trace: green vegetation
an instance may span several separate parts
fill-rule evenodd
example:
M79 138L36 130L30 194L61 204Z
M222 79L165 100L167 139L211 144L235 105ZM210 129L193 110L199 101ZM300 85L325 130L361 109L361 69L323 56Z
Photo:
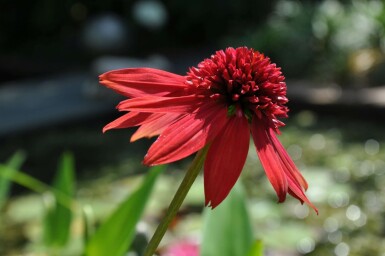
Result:
M231 229L226 229L228 217L219 215L230 212L219 208L202 215L203 205L203 186L201 177L195 182L181 210L181 215L177 217L161 245L162 249L190 237L203 237L204 252L215 245L220 235L206 232L237 232L236 238L244 236L243 242L261 239L265 252L295 252L308 255L341 255L349 249L350 255L378 255L385 249L382 242L385 202L383 198L385 181L385 136L377 123L369 121L344 120L329 116L321 116L309 111L303 111L293 115L279 137L309 182L308 196L320 210L319 216L306 206L289 197L284 204L276 204L276 196L265 176L252 145L241 180L245 187L246 207L240 199L228 198L222 208L230 207L236 211L235 202L245 209L238 213L243 216L249 215L253 238L244 227L249 224L236 221L237 213L232 211ZM94 179L88 181L79 169L76 189L74 182L72 157L66 153L62 159L52 186L46 185L20 171L12 175L2 175L39 193L26 193L6 199L1 216L1 253L5 255L11 252L49 252L58 255L76 255L84 249L84 243L89 244L87 248L109 246L118 240L120 230L127 233L119 244L132 243L132 249L139 252L143 249L170 201L188 165L188 161L169 166L169 170L160 176L142 215L140 210L146 201L131 198L146 198L152 183L160 171L150 171L141 188L132 190L140 186L143 174L123 175L123 170L127 165L127 159L103 163L109 169L108 175L105 166L95 170ZM59 214L65 214L66 219L60 227L50 224L51 228L62 228L62 232L53 232L49 242L44 237L46 232L52 232L43 224L57 219ZM1 174L16 169L1 164ZM68 205L72 211L71 225L68 230ZM216 222L220 220L224 225L219 228L212 227ZM128 161L141 162L140 155ZM133 228L137 222L141 223L133 234ZM111 239L102 239L103 234L109 234ZM127 150L136 145L126 143ZM82 133L79 128L74 127L80 137ZM69 232L69 241L65 242L66 232ZM232 193L237 198L239 193L235 189ZM255 244L256 250L260 250L261 244ZM136 214L129 214L133 206ZM109 228L117 232L114 240L113 233ZM119 138L123 134L110 134ZM207 217L215 220L207 222ZM122 230L114 227L124 227Z

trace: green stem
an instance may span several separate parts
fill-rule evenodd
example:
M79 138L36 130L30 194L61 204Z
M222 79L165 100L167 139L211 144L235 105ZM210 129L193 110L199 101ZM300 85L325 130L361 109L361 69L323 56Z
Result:
M157 228L154 234L146 248L143 256L153 256L160 242L167 230L170 223L174 218L177 213L187 194L200 171L202 167L208 150L208 145L198 152L186 174L171 202L169 207L165 216Z

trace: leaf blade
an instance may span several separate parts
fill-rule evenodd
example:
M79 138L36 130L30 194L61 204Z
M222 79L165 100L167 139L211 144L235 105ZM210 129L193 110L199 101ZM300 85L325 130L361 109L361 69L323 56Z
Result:
M14 153L11 158L7 161L6 166L9 168L4 170L7 174L8 175L13 176L18 170L21 166L25 159L25 156L23 152L19 151L15 153ZM11 180L5 176L0 175L0 207L1 209L7 200L9 193L12 181L13 180Z
M88 256L93 256L114 255L119 256L124 254L133 240L135 233L136 223L139 221L151 193L157 177L163 171L164 167L162 166L157 166L152 168L151 168L141 186L133 193L126 198L110 216L96 231L93 236L91 236L86 246L85 254Z
M203 256L215 256L219 255L224 256L243 256L247 254L253 243L253 236L250 222L245 203L245 195L239 181L234 187L228 196L218 207L213 210L206 208L204 218L204 230L200 255Z
M64 153L61 158L56 175L53 182L52 187L57 193L47 192L47 197L52 199L54 199L48 202L46 214L43 219L44 225L44 244L49 247L52 246L61 247L65 245L69 239L72 216L72 210L68 206L63 204L57 194L60 193L70 199L74 198L73 197L75 186L75 180L74 176L75 170L73 156L69 153Z
M247 255L248 256L263 256L264 247L263 244L262 240L257 240L253 242L252 246L249 251Z

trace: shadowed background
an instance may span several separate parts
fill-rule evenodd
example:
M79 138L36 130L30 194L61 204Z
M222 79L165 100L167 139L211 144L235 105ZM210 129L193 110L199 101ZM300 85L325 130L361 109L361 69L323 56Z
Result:
M79 187L107 187L118 180L147 170L140 162L152 140L142 140L129 145L129 138L134 130L113 131L103 135L100 129L120 114L113 108L121 98L98 84L98 75L111 69L144 66L158 68L181 74L217 50L230 46L249 46L264 53L280 66L287 80L290 116L280 138L310 184L308 195L320 210L320 216L315 216L290 198L285 204L277 206L275 196L265 177L252 146L243 176L249 197L256 237L264 239L267 255L382 255L385 230L384 220L385 200L383 196L385 181L384 117L385 95L385 7L383 1L339 1L335 0L313 1L253 1L207 0L185 1L174 0L104 1L15 1L2 0L0 6L0 162L4 162L15 152L21 150L27 156L22 171L50 183L59 158L63 151L71 151L75 156ZM6 255L13 251L24 251L35 241L28 212L21 210L25 216L19 220L11 220L17 224L14 233L4 231L11 230L4 222L0 243L0 252ZM21 186L13 185L9 211L29 192ZM168 174L182 174L189 160L170 165ZM201 209L202 203L189 202L193 209ZM199 189L198 196L203 196L203 191ZM107 204L101 195L100 202Z

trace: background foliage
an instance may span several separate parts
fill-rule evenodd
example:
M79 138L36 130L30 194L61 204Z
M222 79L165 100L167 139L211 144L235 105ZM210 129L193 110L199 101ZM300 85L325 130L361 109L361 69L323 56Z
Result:
M283 204L277 204L274 192L266 178L252 146L240 183L244 193L235 190L222 207L213 212L204 209L202 176L198 178L179 214L171 226L159 250L162 255L174 255L178 248L197 254L197 247L201 247L203 256L211 256L210 251L220 250L217 243L234 232L238 238L225 243L239 254L259 255L262 250L268 255L382 255L384 251L385 173L385 158L383 126L384 105L368 101L365 105L355 100L366 95L361 89L375 89L375 97L381 98L384 83L385 21L385 7L383 1L370 0L266 1L178 1L174 0L82 1L36 1L2 0L0 6L0 102L4 108L2 114L28 120L32 124L0 136L0 255L79 255L86 250L90 256L93 248L115 249L122 253L128 250L139 255L164 212L191 158L171 165L165 171L148 169L140 164L152 140L143 140L129 145L129 138L134 130L121 130L102 135L101 127L116 117L114 105L119 99L113 99L107 111L56 122L32 125L34 118L29 111L45 95L66 84L39 91L28 101L18 101L16 96L35 86L45 83L43 79L57 75L72 77L74 72L83 74L87 82L79 85L87 101L101 103L109 94L98 90L97 75L117 62L132 65L162 64L168 70L182 74L190 67L219 48L246 45L262 51L281 67L288 81L288 90L299 80L305 86L301 89L334 85L341 94L347 89L354 93L348 108L337 100L334 104L304 103L294 98L290 100L290 116L280 138L310 184L308 195L321 211L319 216L290 198ZM104 237L116 231L125 235L110 236L110 241ZM14 106L24 106L23 111L16 111ZM56 105L41 110L41 115ZM123 247L114 247L115 242Z

